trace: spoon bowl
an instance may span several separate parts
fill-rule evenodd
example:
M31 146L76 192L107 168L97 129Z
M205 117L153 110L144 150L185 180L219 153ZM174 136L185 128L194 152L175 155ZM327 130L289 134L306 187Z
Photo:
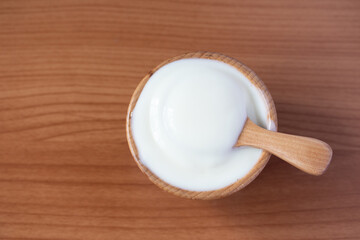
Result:
M131 128L131 119L133 110L145 85L154 72L163 66L171 62L182 59L193 58L199 58L216 60L221 61L238 69L259 91L263 96L266 102L268 118L274 125L275 130L277 130L277 116L274 103L272 98L264 83L262 82L252 70L240 62L234 59L218 53L204 52L195 52L181 55L167 60L157 66L144 77L135 90L130 101L127 114L126 129L127 138L130 150L133 157L138 166L148 177L155 185L166 191L181 197L196 199L204 199L202 200L222 198L229 195L243 188L253 181L266 165L271 155L268 151L263 151L256 164L246 175L227 187L211 191L189 191L175 187L162 180L147 168L140 160L137 148L132 135Z

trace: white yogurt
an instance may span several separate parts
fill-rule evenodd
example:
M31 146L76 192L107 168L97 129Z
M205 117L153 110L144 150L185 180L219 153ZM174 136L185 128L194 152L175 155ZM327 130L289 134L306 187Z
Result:
M233 148L241 132L247 117L260 126L271 128L273 123L267 117L268 112L265 99L261 94L240 71L233 67L220 61L214 60L192 58L179 60L168 64L162 67L151 76L143 90L132 113L131 131L139 154L140 161L162 180L176 187L193 191L205 191L214 190L228 186L246 175L257 162L263 150L247 147Z

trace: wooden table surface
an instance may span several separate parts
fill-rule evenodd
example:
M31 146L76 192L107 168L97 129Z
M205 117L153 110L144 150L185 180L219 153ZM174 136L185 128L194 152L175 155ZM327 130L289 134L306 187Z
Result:
M0 239L7 239L213 239L360 239L360 0L266 1L206 0L200 1L189 0L173 1L160 0L88 1L72 0L56 1L44 0L26 1L0 0ZM237 58L253 69L267 85L275 101L278 112L280 131L319 138L329 143L334 151L333 161L325 175L318 177L307 175L274 157L256 180L245 189L227 198L213 201L198 201L178 198L157 188L139 170L130 155L125 136L125 116L131 94L144 75L157 64L170 57L196 50L216 51Z

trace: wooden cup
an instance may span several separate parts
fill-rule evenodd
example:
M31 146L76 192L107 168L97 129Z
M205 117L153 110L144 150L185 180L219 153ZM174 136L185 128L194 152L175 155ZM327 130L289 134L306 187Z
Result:
M144 77L135 90L130 101L127 114L126 125L126 131L129 147L132 155L136 163L143 173L145 173L152 182L162 189L178 196L193 199L200 199L204 200L221 198L229 195L245 187L254 180L266 165L271 155L268 151L263 151L255 166L243 177L227 187L211 191L190 191L178 188L165 182L153 173L140 161L137 148L132 136L131 127L131 114L135 106L143 88L153 73L163 66L171 62L182 59L193 58L211 59L221 61L236 68L247 77L252 84L262 93L266 102L268 113L268 117L275 123L276 131L278 122L275 105L271 96L265 85L255 73L249 68L237 60L219 53L203 52L194 52L185 54L166 60L157 66Z

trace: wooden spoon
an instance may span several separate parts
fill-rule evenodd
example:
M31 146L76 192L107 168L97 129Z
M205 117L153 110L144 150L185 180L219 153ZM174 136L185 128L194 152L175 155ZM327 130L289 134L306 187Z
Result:
M259 127L249 119L247 119L244 127L235 146L237 147L242 146L250 146L263 149L277 156L290 164L307 173L314 175L320 175L327 169L332 157L332 148L326 143L317 139L275 132Z

